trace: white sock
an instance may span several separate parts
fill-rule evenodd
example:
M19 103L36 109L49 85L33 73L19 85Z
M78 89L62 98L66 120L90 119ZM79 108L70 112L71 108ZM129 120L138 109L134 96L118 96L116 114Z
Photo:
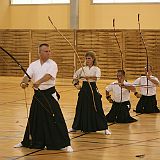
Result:
M73 152L73 148L71 146L67 146L66 149L67 152Z
M19 144L14 145L14 148L18 148L23 147L22 143L17 143Z
M111 135L111 133L107 128L105 131L105 135Z
M72 132L76 132L76 130L72 128L70 128L69 130L68 128L68 133Z

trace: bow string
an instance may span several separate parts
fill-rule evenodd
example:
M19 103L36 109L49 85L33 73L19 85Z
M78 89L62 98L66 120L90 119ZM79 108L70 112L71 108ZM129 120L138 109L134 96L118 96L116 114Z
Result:
M122 71L124 68L123 55L123 53L120 46L116 32L115 23L115 19L113 19L113 25L114 35L118 46L121 57L121 67ZM122 102L122 98L123 100L122 93L122 85L121 88L121 104Z
M146 59L147 67L146 65L147 69L147 74L148 76L148 72L149 60L148 53L144 39L144 38L141 31L140 17L140 14L138 14L138 28L140 36L141 39L146 53ZM148 94L148 85L149 87L148 81L148 77L146 77L147 79L147 96Z
M26 71L21 64L17 61L15 57L13 56L6 50L2 47L0 45L0 49L4 52L10 57L12 58L10 59L13 59L20 68L28 78L30 81L32 80L28 73ZM40 100L35 96L35 97L37 100L41 105L40 106L44 108L50 115L54 116L54 115L51 110L51 107L45 96L44 94L43 96L43 92L42 94L41 91L38 87L37 89L40 94L41 92L41 95L44 97L50 108L48 110L48 107L44 106Z
M73 50L77 57L79 62L82 69L82 71L86 77L86 74L83 67L82 63L78 54L78 53L74 47L71 43L59 30L53 23L53 22L50 17L49 15L48 18L50 22L56 31L66 40ZM96 104L95 101L94 94L93 90L89 81L87 80L88 83L91 90L93 102L95 111L97 112Z

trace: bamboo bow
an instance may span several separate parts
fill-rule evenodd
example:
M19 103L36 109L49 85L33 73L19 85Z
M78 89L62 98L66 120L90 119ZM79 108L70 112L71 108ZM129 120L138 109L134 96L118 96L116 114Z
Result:
M82 63L78 54L74 47L68 39L61 33L53 23L53 22L50 17L49 15L48 18L50 22L56 31L66 40L73 50L76 55L78 59L83 72L85 76L86 76ZM91 90L93 102L94 107L96 112L97 112L97 110L94 96L93 90L89 81L87 80L88 83Z
M147 69L147 73L148 75L148 70L149 60L148 53L144 39L141 31L140 18L140 14L138 14L138 22L139 30L138 28L140 36L140 37L142 41L146 54L146 59L147 67L146 65ZM148 94L148 79L146 76L147 80L147 96Z

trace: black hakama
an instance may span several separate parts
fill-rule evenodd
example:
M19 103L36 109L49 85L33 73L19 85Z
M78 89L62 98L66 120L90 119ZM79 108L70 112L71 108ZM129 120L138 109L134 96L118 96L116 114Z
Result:
M125 102L120 103L114 102L113 103L111 109L107 115L106 116L107 122L111 122L122 123L129 123L137 121L137 120L131 117L129 112L131 105L129 101L127 101Z
M45 146L48 150L53 149L57 150L65 147L70 146L70 138L69 138L67 129L65 121L58 102L53 98L52 94L56 92L55 88L53 87L46 90L36 91L35 92L32 102L30 110L29 120L26 129L24 137L22 142L21 142L24 147L38 149L43 149ZM31 134L31 140L30 138L29 134L30 136Z
M150 96L145 96L143 94L139 101L136 107L136 112L139 113L156 113L160 112L160 111L157 106L157 104L156 95Z
M94 96L93 97L92 92L88 82L83 82L82 87L79 92L78 97L77 105L76 108L76 112L72 128L76 130L80 130L84 132L93 132L97 131L104 130L108 129L107 121L106 120L102 106L101 96L99 92L97 91L97 87L95 82L90 82L93 92ZM95 105L94 107L94 102L95 100ZM93 100L94 97L94 101ZM96 110L95 108L96 106Z

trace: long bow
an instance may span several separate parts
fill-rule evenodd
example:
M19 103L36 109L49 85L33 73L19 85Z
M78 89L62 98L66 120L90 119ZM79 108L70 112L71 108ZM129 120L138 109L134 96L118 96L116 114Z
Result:
M123 53L120 46L117 35L116 34L115 23L115 19L113 19L113 23L114 35L119 49L119 51L121 55L121 67L122 71L124 68L123 57ZM122 93L122 85L121 87L121 103L123 98Z
M139 31L140 37L142 41L146 54L146 59L147 67L146 65L147 69L147 76L148 74L148 70L149 60L148 53L144 39L141 31L140 18L140 14L138 14L138 21ZM147 79L147 96L148 94L148 77Z
M124 68L123 55L123 53L120 46L117 35L116 34L115 21L115 19L113 19L113 23L114 35L119 49L119 51L121 55L121 67L122 71Z
M74 47L68 39L61 33L53 23L49 15L48 18L50 22L56 31L66 40L73 50L76 55L78 59L83 72L85 76L86 76L82 63L78 54ZM95 102L94 94L93 90L89 81L87 80L88 83L92 93L92 97L95 110L97 113L97 110Z
M27 72L25 70L21 64L16 60L14 56L13 56L7 51L2 47L0 45L0 49L5 52L8 56L12 58L21 69L24 73L29 79L30 81L31 79L31 78ZM43 97L44 97L50 108L48 110L48 107L44 106L40 100L35 96L35 97L37 100L41 105L40 106L44 108L51 116L55 116L54 115L52 112L51 107L45 96L44 94L43 96L43 92L42 94L39 88L38 89L39 93L41 93Z

